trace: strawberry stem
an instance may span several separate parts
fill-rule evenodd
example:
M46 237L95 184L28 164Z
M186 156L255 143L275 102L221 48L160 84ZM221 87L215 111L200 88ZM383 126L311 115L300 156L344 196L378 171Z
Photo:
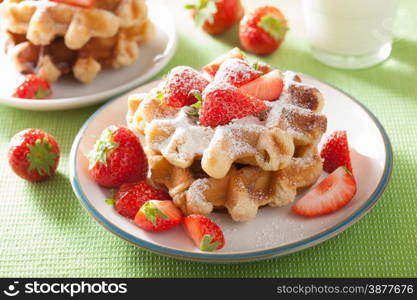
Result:
M212 242L213 240L213 236L209 234L205 234L207 235L204 235L200 243L200 250L204 251L208 251L210 252L215 250L219 247L220 243L220 241Z
M50 176L50 167L54 166L57 154L51 151L52 146L49 142L48 137L44 137L43 139L37 139L34 145L28 143L29 152L27 158L30 164L29 165L28 171L31 172L36 169L39 175L46 175Z
M89 169L92 169L96 164L97 163L101 163L105 166L107 166L107 154L111 151L119 146L118 143L114 142L113 137L113 133L109 128L103 132L100 138L95 144L93 149L89 154Z
M263 16L257 25L261 28L266 32L270 34L274 39L278 41L283 39L288 28L280 19L272 14L268 14L264 16Z

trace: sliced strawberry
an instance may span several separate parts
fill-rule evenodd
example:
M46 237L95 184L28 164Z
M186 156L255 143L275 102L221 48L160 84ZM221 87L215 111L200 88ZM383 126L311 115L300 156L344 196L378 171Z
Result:
M332 173L329 175L319 184L312 190L299 200L292 206L292 211L297 214L305 216L316 216L331 213L343 207L350 202L356 193L356 181L352 174L343 166L338 168Z
M141 181L133 183L127 183L120 186L115 195L115 208L119 214L129 218L133 219L143 204L150 200L171 200L171 197L164 191L159 190L148 184L144 181Z
M220 67L213 80L219 81L223 81L233 85L239 87L247 83L252 81L261 76L261 72L255 70L251 64L244 60L239 59L235 58L231 58L224 61Z
M218 225L208 218L204 216L200 215L189 215L184 218L184 227L187 234L193 241L198 248L203 251L211 251L218 250L224 247L225 241L223 233L221 229Z
M245 59L244 55L240 50L240 49L236 47L231 50L225 54L217 58L202 68L203 71L207 73L211 76L214 77L219 69L221 64L226 60L230 58L237 58L243 60Z
M96 0L49 0L49 1L66 4L70 5L75 6L86 8L90 8L94 6L96 2Z
M158 200L150 200L143 204L136 215L134 221L136 225L145 230L150 231L159 232L168 230L183 222L183 217L182 213L179 208L177 208L171 200L166 200L162 201Z
M256 79L241 86L240 90L245 93L261 100L271 101L276 100L280 97L283 87L283 82L281 74L278 70L274 70Z
M237 88L227 83L213 81L215 82L210 83L203 92L203 103L199 115L200 123L204 126L208 126L215 127L215 126L228 124L232 120L242 118L247 116L265 111L267 107L265 103L253 97L244 94Z
M334 131L329 137L323 147L320 154L323 159L324 159L323 168L325 171L331 173L336 169L341 166L346 166L348 170L352 173L352 168L349 148L347 136L347 131Z
M199 72L190 67L183 66L179 66L172 69L169 74L166 82L164 100L167 105L178 108L196 103L197 99L194 95L194 91L202 92L204 88L209 84L208 80L203 77Z

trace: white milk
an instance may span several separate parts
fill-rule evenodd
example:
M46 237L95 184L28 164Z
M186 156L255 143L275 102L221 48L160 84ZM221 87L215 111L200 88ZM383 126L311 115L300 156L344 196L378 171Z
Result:
M322 55L354 56L359 59L361 56L366 57L365 61L360 62L358 66L351 65L352 68L359 67L376 63L386 58L381 56L389 56L391 49L392 27L398 2L398 0L302 0L306 27L311 46L316 57ZM324 61L332 65L332 62ZM318 59L323 60L323 56ZM341 67L350 67L346 66L341 65Z

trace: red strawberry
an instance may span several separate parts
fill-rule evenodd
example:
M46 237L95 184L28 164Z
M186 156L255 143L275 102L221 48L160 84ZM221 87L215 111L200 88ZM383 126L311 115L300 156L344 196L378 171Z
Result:
M243 93L238 90L238 88L224 82L215 82L210 83L203 92L203 103L199 113L199 117L200 123L204 126L210 126L215 127L215 126L228 124L232 120L242 118L246 116L265 111L267 107L264 102Z
M323 168L326 171L330 173L336 169L341 166L346 166L348 170L352 173L352 167L351 163L350 154L346 131L335 131L330 135L322 149L320 155L324 159Z
M32 128L30 129L26 129L16 134L11 140L8 151L9 164L15 173L26 180L34 182L43 180L51 176L55 171L59 162L60 154L59 146L53 136L41 130Z
M93 149L89 154L90 163L89 168L91 174L96 181L101 185L105 187L117 187L124 183L139 181L146 178L147 168L147 160L137 136L133 132L127 128L122 126L110 126L103 131L100 137L95 144Z
M194 95L193 91L197 91L201 93L208 84L208 80L203 77L199 72L190 67L183 66L179 66L172 69L169 74L166 82L164 100L167 105L178 108L189 105L193 104L198 101Z
M40 99L47 98L51 93L51 89L49 84L46 80L39 77L33 74L28 74L25 78L23 82L16 89L12 96L17 98L28 99Z
M120 186L115 195L115 207L119 214L129 218L133 219L141 207L144 203L150 200L171 200L171 197L164 191L159 190L149 185L144 181L132 183L127 183Z
M252 65L247 62L247 61L235 58L231 58L224 61L221 65L214 78L214 80L219 81L224 81L233 85L239 87L261 76L261 72L255 70Z
M240 23L239 34L241 45L247 50L256 54L269 54L275 51L282 43L288 30L287 22L284 15L282 13L278 8L270 6L258 7L255 11L244 16Z
M208 218L204 216L200 215L189 215L184 218L184 227L188 235L193 241L198 248L203 251L211 251L218 250L224 247L225 241L223 233L221 229L218 225Z
M171 200L166 200L162 201L158 200L151 200L143 204L136 215L134 221L136 225L145 230L159 232L168 230L183 222L183 216L181 210L175 206Z
M86 8L90 8L94 6L96 2L96 0L49 0L51 1L65 4L82 7Z
M184 7L191 10L192 16L198 27L202 26L203 30L210 34L215 35L222 33L227 30L241 19L244 13L240 0L196 0L194 4L189 4Z
M356 182L352 174L343 166L338 168L313 189L306 194L292 206L292 211L297 214L305 216L316 216L331 213L341 208L351 201L356 192Z
M278 70L274 70L252 81L245 84L240 87L240 91L241 91L258 99L262 100L271 101L276 100L280 97L283 87L283 82L281 74Z
M225 54L217 58L201 69L212 77L214 77L219 69L221 64L226 60L230 58L237 58L243 60L245 59L244 54L241 52L239 48L234 48Z

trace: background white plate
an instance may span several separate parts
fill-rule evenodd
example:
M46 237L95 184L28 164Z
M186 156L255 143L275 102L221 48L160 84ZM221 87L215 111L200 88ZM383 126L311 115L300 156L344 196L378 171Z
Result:
M111 69L100 72L95 80L89 84L83 84L79 82L71 76L66 76L62 77L52 85L53 94L51 99L41 100L27 100L15 98L10 96L20 80L21 76L4 53L3 49L0 49L0 104L3 104L19 108L30 110L62 110L86 106L101 102L111 97L126 91L146 81L161 70L169 61L175 52L177 41L177 36L176 27L172 16L165 6L158 0L147 1L150 17L155 27L155 31L153 39L146 44L140 47L140 54L138 60L133 64L127 67L115 70Z
M371 113L350 96L339 90L309 76L301 75L303 81L320 89L325 99L324 111L328 119L328 133L338 130L347 130L350 144L353 169L358 185L357 194L349 204L342 209L332 214L314 218L308 218L297 216L291 212L290 205L282 208L265 207L260 209L256 218L246 223L235 223L226 213L213 213L209 216L223 228L227 245L219 251L212 253L200 252L179 227L164 233L149 233L140 229L127 219L119 215L113 208L104 202L110 195L110 191L98 186L89 175L86 155L103 129L111 124L125 124L125 115L127 110L126 95L118 98L99 109L85 124L74 141L70 159L70 175L73 188L85 208L106 228L123 238L137 245L162 254L182 258L209 261L243 261L259 259L286 254L310 247L335 235L345 229L367 213L381 195L389 179L392 166L392 154L390 142L383 128ZM139 92L146 92L158 82L153 82L135 90Z

